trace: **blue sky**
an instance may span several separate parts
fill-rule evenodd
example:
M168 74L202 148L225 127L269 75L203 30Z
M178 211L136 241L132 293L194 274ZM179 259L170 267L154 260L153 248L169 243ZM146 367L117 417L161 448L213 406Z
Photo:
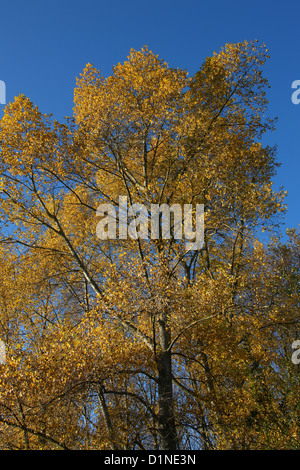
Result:
M198 70L206 57L219 50L225 43L256 39L267 44L271 57L263 69L271 87L268 94L269 102L269 115L278 117L277 131L267 137L267 143L278 145L278 159L282 164L274 183L275 188L282 186L288 191L285 227L297 227L299 223L298 202L300 198L299 172L300 168L300 106L292 103L292 82L300 79L300 3L295 1L283 2L260 1L256 0L249 2L215 0L214 2L165 0L139 1L65 0L46 2L35 0L13 0L0 3L0 22L1 45L0 79L6 83L6 102L10 101L21 92L27 96L45 113L51 113L59 120L72 113L75 79L88 62L99 68L104 76L110 75L113 65L125 61L131 47L139 50L145 44L172 66L184 68L192 75ZM0 117L4 107L0 105Z

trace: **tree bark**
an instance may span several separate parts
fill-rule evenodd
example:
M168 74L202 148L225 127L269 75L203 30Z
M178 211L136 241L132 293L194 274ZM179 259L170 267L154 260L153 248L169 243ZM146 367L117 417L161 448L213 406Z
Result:
M114 432L112 423L104 395L103 388L100 386L98 390L99 403L102 411L105 423L109 436L111 442L112 450L118 450L118 446L116 445Z
M174 413L174 406L172 370L171 353L170 347L171 341L171 336L165 320L162 318L159 322L160 350L157 355L158 377L158 424L162 450L176 450L178 447L177 443L176 428Z

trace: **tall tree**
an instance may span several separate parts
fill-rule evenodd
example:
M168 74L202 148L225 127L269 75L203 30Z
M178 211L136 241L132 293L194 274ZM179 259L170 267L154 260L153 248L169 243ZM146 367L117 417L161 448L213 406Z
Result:
M278 399L272 358L265 354L270 338L268 324L278 326L283 311L288 308L289 322L298 322L298 313L285 304L286 289L275 294L276 303L266 287L271 278L278 283L280 278L270 274L263 259L272 257L254 239L258 230L267 225L274 227L276 215L283 211L284 193L272 191L272 181L276 168L275 149L261 144L265 132L273 129L274 121L265 118L267 82L260 71L267 57L264 44L245 43L231 44L209 58L191 79L185 70L172 68L146 47L139 51L131 50L127 61L114 67L112 75L105 78L91 64L87 65L77 82L74 95L74 116L62 124L43 114L23 95L7 105L1 123L1 218L3 222L2 257L4 273L1 289L1 327L9 351L1 380L0 419L5 446L13 448L110 448L114 449L247 448L290 445L291 441L281 437L282 420L278 414L283 402ZM162 222L156 238L141 236L143 222L125 238L119 230L116 239L96 237L100 204L113 204L117 209L120 196L127 197L128 205L141 204L150 211L152 204L205 205L205 225L203 247L186 251L186 240L162 236ZM275 415L279 422L275 430L269 428ZM289 432L291 424L285 424L285 432Z

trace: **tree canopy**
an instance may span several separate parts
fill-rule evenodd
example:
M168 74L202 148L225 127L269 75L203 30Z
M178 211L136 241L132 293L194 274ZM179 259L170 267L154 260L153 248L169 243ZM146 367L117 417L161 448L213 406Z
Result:
M0 125L0 201L1 223L0 337L6 344L6 362L0 366L0 449L246 449L299 448L299 370L291 360L291 346L299 331L299 232L290 228L287 244L274 235L284 209L284 190L275 191L271 184L277 169L276 148L262 144L264 133L274 130L275 120L266 117L268 83L261 70L268 56L265 44L246 42L228 45L205 60L199 71L191 78L186 70L173 68L146 47L138 51L132 49L125 63L116 65L107 79L89 63L75 83L73 116L61 123L42 112L24 94L7 104ZM204 205L204 236L202 249L185 251L185 240L159 237L99 239L96 234L98 206L107 202L117 207L119 196L126 196L129 204ZM261 243L259 233L269 229L272 235L268 243Z

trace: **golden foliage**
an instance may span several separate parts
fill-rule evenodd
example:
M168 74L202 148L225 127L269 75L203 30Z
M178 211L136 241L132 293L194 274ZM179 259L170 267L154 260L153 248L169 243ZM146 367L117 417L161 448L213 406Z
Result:
M186 71L172 68L146 47L139 51L131 50L127 61L114 67L112 75L106 78L89 63L77 81L74 96L74 117L61 124L41 112L23 95L7 105L0 125L1 153L0 209L2 224L0 260L0 336L7 346L6 363L0 366L0 413L1 449L259 449L299 447L298 371L290 359L290 345L297 336L299 320L299 235L292 230L287 245L274 238L268 248L255 240L259 229L276 226L276 216L284 210L284 193L271 190L276 167L275 149L261 145L261 136L273 127L273 121L263 118L267 104L265 90L268 84L260 71L267 57L265 46L247 42L229 45L208 59L191 79ZM185 253L184 240L98 240L96 236L96 211L99 203L118 203L118 196L127 196L129 203L205 204L205 232L203 249Z

